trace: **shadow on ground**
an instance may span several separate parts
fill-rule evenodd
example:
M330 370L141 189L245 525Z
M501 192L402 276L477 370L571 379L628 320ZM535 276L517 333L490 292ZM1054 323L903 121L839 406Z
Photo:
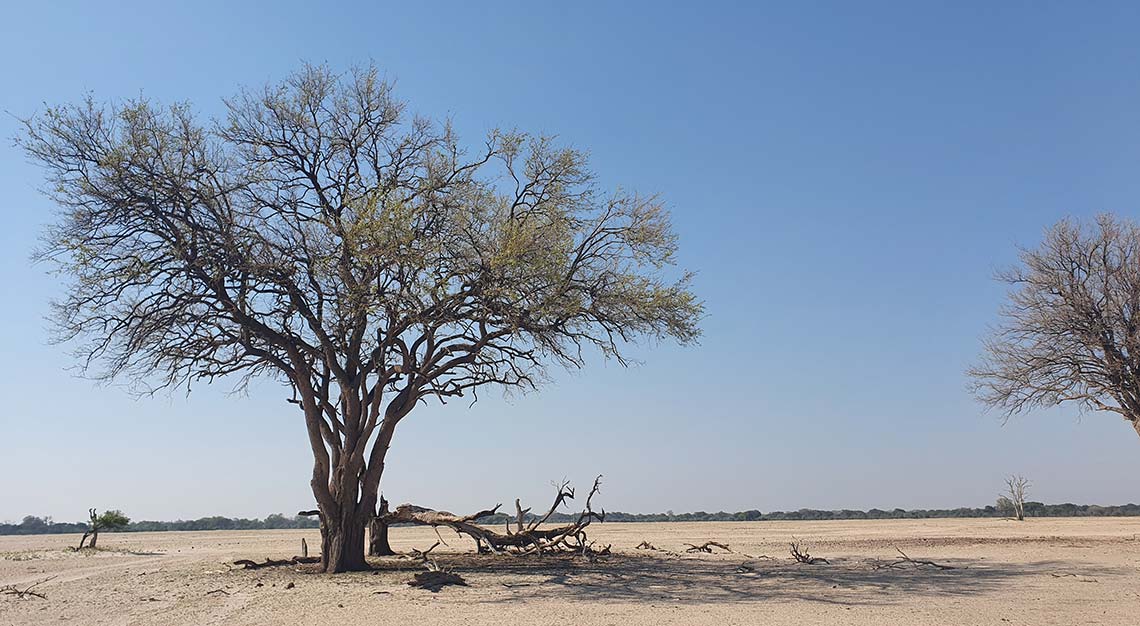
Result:
M508 602L522 597L584 599L595 601L659 602L700 604L784 600L804 600L845 605L884 605L920 596L965 596L991 593L1011 584L1025 584L1032 578L1043 584L1098 584L1098 577L1122 573L1110 568L1099 568L1059 561L1045 561L1025 564L1008 564L985 561L956 560L944 562L954 570L908 564L885 569L870 561L837 560L829 564L805 565L787 560L697 556L615 555L592 563L580 558L550 557L495 557L442 553L433 561L464 576L473 587L517 591L490 597L487 602ZM422 570L419 564L406 560L385 560L375 563L379 573L408 573Z

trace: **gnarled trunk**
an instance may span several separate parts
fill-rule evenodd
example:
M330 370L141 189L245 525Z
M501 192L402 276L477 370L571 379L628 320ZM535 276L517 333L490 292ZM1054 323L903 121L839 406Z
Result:
M365 540L364 533L368 515L353 511L346 515L342 514L334 516L323 515L321 523L322 542L321 565L324 573L334 573L369 570L369 567L365 559Z
M369 549L368 554L371 556L390 556L396 554L390 546L388 538L388 524L384 517L390 512L387 500L381 495L379 508L377 515L372 518L369 525Z

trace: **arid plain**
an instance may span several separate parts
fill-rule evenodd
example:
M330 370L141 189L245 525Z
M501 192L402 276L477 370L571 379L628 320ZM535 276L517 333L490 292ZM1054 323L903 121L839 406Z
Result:
M322 576L310 566L285 566L246 571L231 564L236 559L288 558L297 553L303 536L311 547L319 545L318 531L181 532L104 534L98 553L78 554L67 549L78 541L71 535L0 537L0 584L22 588L45 579L36 589L47 598L0 595L0 624L161 625L297 623L309 626L378 623L429 624L721 624L855 624L1134 625L1140 622L1140 518L1087 518L1014 521L990 519L722 523L609 523L590 526L594 540L613 546L613 555L593 562L580 558L475 556L469 540L443 532L447 544L432 551L433 560L465 577L468 587L449 586L436 593L405 584L423 567L410 558L375 559L376 572ZM393 528L391 541L398 552L429 548L437 539L431 528ZM802 564L790 559L789 543L794 540L829 563ZM685 547L710 540L726 543L733 553L686 554ZM900 561L898 549L913 559L951 568ZM658 550L636 549L645 540Z

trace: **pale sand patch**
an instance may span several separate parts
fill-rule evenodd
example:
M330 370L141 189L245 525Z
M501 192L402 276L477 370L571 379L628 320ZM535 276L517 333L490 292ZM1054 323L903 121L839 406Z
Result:
M234 569L229 563L237 558L282 558L296 555L303 536L315 552L320 540L317 531L267 531L101 534L101 553L86 556L66 551L78 536L0 537L0 585L25 584L57 575L39 588L48 599L0 597L0 624L158 625L303 623L310 626L370 623L467 624L611 624L624 626L678 624L917 624L1134 625L1140 623L1140 518L1032 519L1022 523L999 520L923 520L654 524L610 523L591 526L592 538L614 545L615 557L593 564L580 559L536 559L473 556L470 541L443 533L450 546L438 548L431 554L466 577L471 587L447 587L437 594L406 586L417 565L387 558L378 572L328 576L316 574L309 567L283 567L252 571ZM729 544L738 554L676 556L633 549L644 540L671 552L682 552L685 544L714 540ZM391 534L394 549L426 548L437 540L430 528L396 528ZM895 546L913 557L954 566L953 571L922 568L876 569L872 563L895 558ZM786 543L794 537L832 565L807 566L790 562Z

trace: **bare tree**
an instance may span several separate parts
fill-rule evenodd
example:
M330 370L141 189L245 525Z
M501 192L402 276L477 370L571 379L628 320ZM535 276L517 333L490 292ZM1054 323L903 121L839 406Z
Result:
M1019 475L1011 475L1006 479L1007 491L998 498L998 508L1001 510L1007 510L1019 521L1025 520L1025 501L1030 483L1027 479Z
M37 257L56 263L69 288L54 308L60 341L72 341L88 376L130 378L145 392L231 376L240 385L265 374L287 384L303 414L314 459L311 486L320 511L323 568L327 573L367 568L363 530L377 511L377 493L396 426L420 403L472 394L485 385L534 388L551 365L580 368L591 351L625 364L624 345L637 339L696 341L702 306L689 290L690 274L673 270L676 241L665 208L653 197L599 191L582 152L557 147L552 139L496 130L469 153L449 125L409 116L373 67L340 75L322 67L306 67L285 81L229 99L226 118L202 125L185 105L161 107L144 100L104 106L93 102L53 108L27 122L21 145L47 169L48 193L63 209Z
M983 360L969 371L976 396L989 406L1002 410L1007 417L1037 408L1072 403L1084 409L1119 413L1140 435L1140 230L1135 223L1103 215L1090 227L1066 219L1049 229L1040 248L1021 251L1021 266L998 274L998 279L1010 285L1009 302L1001 311L1001 322L985 343Z

